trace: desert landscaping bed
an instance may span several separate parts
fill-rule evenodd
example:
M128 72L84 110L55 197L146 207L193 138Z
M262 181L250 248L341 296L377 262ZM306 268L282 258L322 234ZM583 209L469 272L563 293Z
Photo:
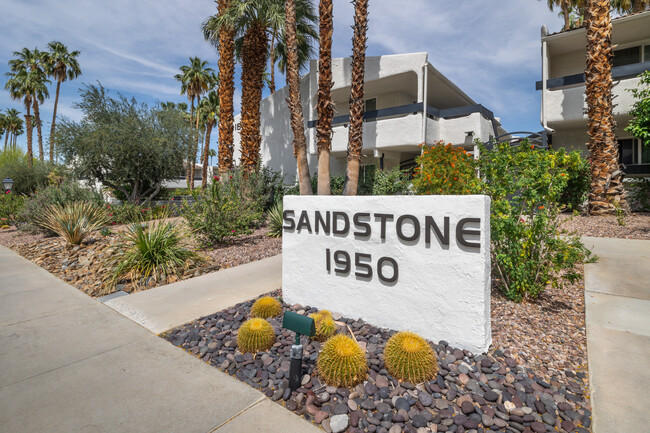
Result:
M650 213L646 212L636 212L628 215L623 218L624 225L620 225L615 216L587 216L583 215L573 216L569 214L564 214L560 216L563 220L562 227L570 231L574 231L582 236L635 239L646 240L650 240Z
M538 433L547 431L588 432L591 424L585 373L579 368L584 359L584 313L571 314L554 303L554 298L567 293L550 292L537 304L506 304L497 298L493 300L493 345L488 355L477 355L451 347L445 342L432 343L438 358L439 371L435 380L417 384L396 381L384 368L383 348L394 331L376 327L362 321L335 316L343 333L349 327L360 344L365 347L369 366L369 376L365 382L351 389L331 387L321 382L314 368L321 343L303 340L305 369L301 387L292 393L288 386L290 348L293 340L291 333L281 328L281 318L269 319L278 338L270 351L252 355L237 351L237 329L249 317L252 300L200 319L163 334L164 339L257 389L286 408L318 424L326 431L343 432L479 432L488 431ZM315 312L315 308L284 304L282 308L306 315ZM520 321L527 316L531 319L517 326L514 322ZM564 302L577 302L578 295ZM573 310L585 309L583 305L573 306ZM279 291L272 296L282 296Z
M119 284L115 287L110 287L105 283L110 271L104 264L112 255L111 247L118 242L118 233L123 230L123 226L112 226L110 235L104 236L97 232L93 234L80 246L70 246L60 237L47 237L43 235L31 235L18 231L14 228L0 232L0 244L10 248L80 290L92 296L102 296L117 290L131 292L147 289L231 267L270 257L281 252L281 239L268 237L268 228L264 227L256 230L252 234L240 236L227 243L216 246L212 249L205 249L197 251L207 260L199 267L189 269L178 277L173 276L163 280L149 279L143 283L137 285L132 282Z

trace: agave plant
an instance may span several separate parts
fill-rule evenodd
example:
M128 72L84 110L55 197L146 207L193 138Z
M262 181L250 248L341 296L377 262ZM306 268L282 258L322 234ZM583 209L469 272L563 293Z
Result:
M195 251L191 250L187 242L187 237L181 227L171 222L156 221L148 224L135 223L128 226L126 231L122 233L121 240L115 247L116 253L111 262L112 268L109 284L113 285L123 278L129 278L137 285L140 280L154 276L163 279L188 269L193 265L201 264L203 260Z
M108 218L106 211L101 207L89 202L80 201L69 203L65 205L51 205L44 208L36 218L35 222L39 226L49 230L61 236L69 243L75 245L81 244L86 237L103 226L107 222Z
M277 238L282 236L283 226L283 205L282 201L278 201L269 211L268 215L269 221L269 231L268 236Z

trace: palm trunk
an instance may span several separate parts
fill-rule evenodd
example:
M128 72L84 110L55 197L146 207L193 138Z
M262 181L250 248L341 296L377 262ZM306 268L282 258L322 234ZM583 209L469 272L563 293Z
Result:
M219 31L219 58L218 62L219 70L219 83L218 92L220 107L220 117L218 125L219 144L218 153L218 163L220 171L227 171L233 169L234 125L234 73L235 69L234 56L235 47L234 42L235 32L231 29L224 28ZM231 0L219 0L218 7L218 13L221 15L229 6Z
M347 161L346 180L344 191L344 195L357 195L360 163L363 143L364 88L365 55L367 36L368 4L368 0L354 0L355 12L355 20L354 27L351 86L350 101L350 122Z
M6 131L4 143L4 151L8 150L7 149L8 138L10 134L10 131Z
M258 165L261 141L260 128L260 107L262 96L264 70L266 66L268 42L265 27L260 23L253 23L245 33L242 51L242 100L241 129L241 157L240 164L246 171L253 171Z
M25 118L26 120L27 144L28 167L32 169L33 163L33 149L32 145L33 141L33 128L30 108L31 104L31 100L27 100L29 101L25 104L26 110Z
M591 190L589 196L589 210L593 215L612 213L618 208L627 209L623 181L624 174L619 161L618 148L615 133L615 125L612 112L612 66L613 48L611 42L612 28L610 10L610 0L589 0L587 7L587 50L585 75L589 141L588 146L591 163Z
M276 93L275 78L275 50L276 30L274 29L271 40L270 51L270 65L271 67L270 72L269 89L271 94Z
M562 2L561 7L562 12L564 21L564 30L570 30L571 26L570 15L570 11L569 2L566 1Z
M36 125L39 148L39 159L42 163L44 159L43 137L42 136L42 127L40 117L40 113L38 101L35 97L33 100L34 116L34 121Z
M307 145L304 127L304 118L301 99L300 98L300 80L298 68L297 37L296 8L296 0L285 0L286 25L285 23L287 58L287 63L286 67L289 84L289 96L288 105L290 110L291 120L291 124L294 136L293 144L294 146L294 156L297 161L299 187L301 195L312 195L313 193L311 186L307 155Z
M207 185L208 166L209 150L210 146L211 132L215 121L208 121L206 128L206 132L205 141L202 158L203 169L202 170L202 189L205 189Z
M333 0L320 0L319 6L320 28L319 66L317 114L317 138L318 160L318 195L331 195L330 174L330 157L332 133L332 121L334 113L334 108L332 98L332 69L331 65L332 53L333 18Z
M195 167L196 163L196 159L198 151L198 144L200 140L200 130L199 126L200 120L200 110L199 106L200 102L200 95L197 100L197 109L195 126L196 130L196 137L193 141L192 148L190 152L191 163L189 166L189 179L190 177L189 189L192 190L194 189Z
M54 157L55 141L54 137L55 131L55 124L57 112L58 103L61 81L57 80L57 84L56 91L53 113L51 128L49 139L49 144L50 162L53 163L54 161Z
M187 157L186 178L186 184L188 189L193 189L193 179L190 177L191 167L190 161L192 148L194 143L194 139L192 136L191 141L188 145L186 157ZM194 122L194 96L188 98L191 107L190 120L190 129Z

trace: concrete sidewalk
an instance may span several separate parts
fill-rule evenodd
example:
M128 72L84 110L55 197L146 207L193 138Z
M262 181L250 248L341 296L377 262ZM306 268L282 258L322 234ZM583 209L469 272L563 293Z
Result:
M157 334L207 315L212 314L239 303L281 288L282 256L278 255L269 258L174 283L106 301L107 305L153 332Z
M647 431L650 420L650 373L647 368L647 361L650 357L650 248L650 241L584 237L583 241L599 258L597 263L585 265L585 290L587 343L594 433L617 432L638 432Z
M251 432L318 432L318 428L268 400L259 392L206 364L159 338L142 327L58 279L44 270L5 248L0 246L0 429L3 433L46 432Z

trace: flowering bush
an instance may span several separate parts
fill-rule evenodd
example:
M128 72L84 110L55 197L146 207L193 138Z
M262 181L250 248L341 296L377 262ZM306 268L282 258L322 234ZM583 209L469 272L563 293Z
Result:
M233 175L233 178L223 179L216 177L210 187L206 191L199 193L195 192L196 201L192 203L184 202L181 211L182 215L203 246L208 246L223 242L227 238L250 233L250 229L259 225L262 219L263 213L262 203L249 195L249 191L242 188L241 185Z
M415 169L415 174L413 185L417 194L448 195L458 195L475 194L480 192L480 182L476 174L476 164L473 156L461 148L452 146L441 141L431 146L421 145L422 150L421 154L416 160L418 165Z
M483 191L492 198L491 220L492 263L499 278L499 282L508 298L518 302L524 299L538 297L544 290L547 284L558 284L564 279L572 282L580 277L578 265L591 254L581 243L577 235L561 230L558 216L560 208L559 201L569 179L567 166L557 162L564 159L564 152L537 150L525 143L519 146L502 143L489 150L481 145L480 172L483 178Z
M563 148L551 153L554 160L554 165L565 170L565 173L559 174L566 176L566 185L562 190L558 199L560 204L568 209L573 211L580 210L586 202L590 186L590 166L588 161L577 152L566 152Z
M13 193L0 193L0 226L11 224L15 224L15 220L21 211L26 197L24 196Z

